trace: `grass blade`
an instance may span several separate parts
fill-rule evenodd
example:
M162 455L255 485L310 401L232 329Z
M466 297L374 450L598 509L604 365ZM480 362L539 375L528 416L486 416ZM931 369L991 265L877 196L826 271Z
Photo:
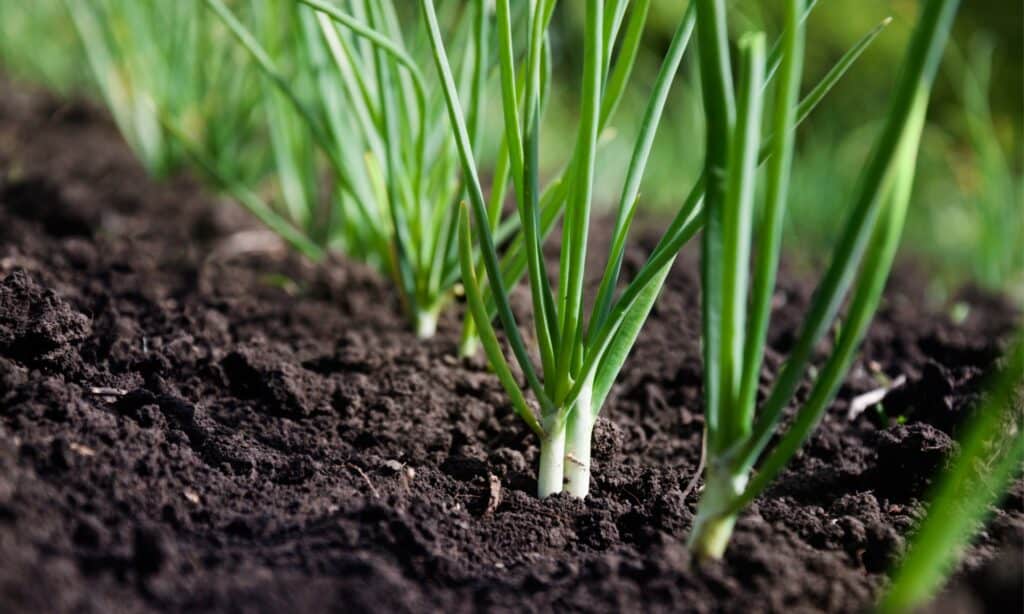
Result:
M607 78L601 106L601 126L605 126L617 109L633 71L640 47L650 5L650 0L638 0L631 10L630 17L613 70ZM614 27L605 38L603 49L606 56L605 64L607 68L614 43L614 32L618 32L618 25L610 24L606 19L605 28ZM613 18L621 21L622 15L618 12ZM626 2L621 2L621 11L625 10Z
M856 351L877 309L899 242L911 193L918 147L926 113L929 91L925 89L919 91L898 152L897 171L885 188L887 204L886 209L875 224L847 315L835 348L815 382L806 402L800 409L780 441L767 457L733 508L738 509L760 494L778 474L820 421L825 411L835 396L855 356Z
M700 229L703 223L702 184L698 183L694 188L656 249L613 306L605 323L593 336L578 372L576 383L566 397L565 404L572 406L579 394L583 383L593 376L615 339L619 337L619 332L641 303L642 298L658 291L679 251ZM609 369L615 362L609 362ZM610 383L605 388L606 393Z
M670 262L654 274L648 283L642 286L630 308L626 310L612 338L597 365L592 396L592 410L595 416L599 413L630 351L633 347L641 329L648 317L670 271L672 263Z
M670 90L690 40L695 24L695 7L692 1L673 37L659 72L641 124L641 128L634 148L619 202L609 257L598 291L589 325L590 331L600 328L607 317L619 277L631 220L638 200L641 181L653 146L654 140Z
M524 145L518 111L518 97L515 74L509 0L497 0L497 18L499 34L499 58L506 141L520 219L525 220L523 227L523 237L530 281L535 327L545 379L550 382L554 372L554 345L553 336L558 332L551 326L555 317L551 310L550 291L545 272L539 232L539 217L536 190L536 167L538 163L536 152L536 116L531 131L530 142ZM524 95L525 105L539 105L539 92L532 92L532 88L539 88L539 79L526 74L524 78L527 91ZM527 73L539 71L539 56L532 71L528 68ZM523 147L528 147L532 150L527 154ZM535 31L533 36L541 36ZM539 54L539 45L535 51Z
M707 411L705 415L709 450L717 450L717 437L720 427L722 401L728 393L721 355L724 301L723 288L718 281L724 278L724 207L729 153L728 149L735 121L735 104L725 16L725 0L696 0L698 40L700 53L702 89L707 127L705 170L704 224L701 265L702 290L703 354L705 369L704 388Z
M563 232L563 253L568 253L566 287L559 290L558 312L564 323L560 329L560 347L557 357L558 370L555 399L559 400L569 391L573 356L581 325L585 257L589 231L590 211L592 202L600 108L602 68L600 61L602 55L601 42L603 11L593 3L588 3L584 41L583 87L577 148L574 160L577 164L575 185L566 210L566 221Z

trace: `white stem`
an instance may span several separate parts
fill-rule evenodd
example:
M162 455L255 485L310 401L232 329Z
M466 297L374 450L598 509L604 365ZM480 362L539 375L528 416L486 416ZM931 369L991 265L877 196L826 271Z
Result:
M592 407L593 384L591 380L583 386L575 406L568 419L567 428L567 439L565 461L565 485L564 490L575 497L582 499L589 493L591 470L591 449L593 429L596 415Z
M470 335L462 338L459 345L459 358L465 358L474 356L477 354L479 347L479 341L477 335Z
M722 557L731 537L736 520L736 515L724 515L720 513L745 489L749 475L731 475L723 471L709 468L706 477L706 484L697 508L697 512L688 542L690 549L701 559L718 559Z
M425 339L433 337L436 332L439 314L439 309L432 309L417 312L415 316L416 334L421 339Z
M540 458L540 464L538 476L538 497L542 499L562 491L563 481L566 434L566 428L563 427L556 432L550 433L541 441Z

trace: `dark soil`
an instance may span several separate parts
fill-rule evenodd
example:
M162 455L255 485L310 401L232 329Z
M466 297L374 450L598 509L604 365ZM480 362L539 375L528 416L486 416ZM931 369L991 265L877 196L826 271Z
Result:
M6 86L0 101L0 610L5 612L234 611L244 612L341 611L861 611L869 608L922 509L921 499L930 480L955 449L954 437L1019 316L1001 299L971 290L959 296L971 309L960 325L926 304L922 275L909 271L895 276L858 364L818 432L773 488L743 514L724 562L698 566L682 543L697 499L685 490L697 467L702 429L696 259L684 253L599 422L592 496L582 503L561 496L541 502L534 497L537 446L481 360L456 360L457 322L449 315L436 339L421 344L408 331L393 292L374 272L347 262L306 265L231 205L215 203L187 179L157 185L145 176L103 115L82 104L65 105ZM959 611L1021 612L1024 485L1017 483L969 554L945 605ZM784 273L764 378L768 382L792 340L811 286ZM903 374L908 383L885 399L884 408L848 419L849 399ZM638 250L626 260L631 272L642 260Z

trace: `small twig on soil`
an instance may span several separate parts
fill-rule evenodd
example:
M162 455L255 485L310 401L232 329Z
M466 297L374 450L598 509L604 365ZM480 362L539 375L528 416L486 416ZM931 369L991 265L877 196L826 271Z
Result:
M96 455L96 451L92 448L82 444L75 442L71 442L69 445L70 450L82 456L88 457L92 457Z
M906 376L902 374L890 382L888 385L877 388L857 396L850 403L847 415L847 420L853 420L870 407L883 401L890 391L903 385L906 381Z
M267 253L277 254L284 253L286 246L277 234L268 230L255 229L235 232L221 241L211 253L206 261L219 260L227 260L240 255Z
M115 397L127 395L127 391L123 389L111 387L90 387L87 391L88 394L96 396L102 396Z
M355 470L364 480L371 491L373 497L379 500L380 496L378 491L375 487L372 482L364 471L359 467L355 464L349 463L348 466Z
M689 495L695 488L699 479L702 474L706 464L707 442L707 432L705 428L703 432L702 439L701 451L698 465L694 473L683 492L681 497L684 503Z

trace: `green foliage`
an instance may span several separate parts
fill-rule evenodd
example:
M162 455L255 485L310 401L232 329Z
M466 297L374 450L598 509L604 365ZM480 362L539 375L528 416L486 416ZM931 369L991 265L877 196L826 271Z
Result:
M642 0L630 7L627 0L587 5L583 53L583 83L576 143L562 173L542 192L539 183L539 159L546 70L549 54L548 28L557 1L541 0L528 3L526 18L526 50L521 65L517 68L509 0L498 0L496 7L505 139L522 240L510 248L504 267L496 250L498 230L492 224L476 170L477 164L445 45L439 29L433 0L420 0L429 27L437 71L442 80L451 123L455 130L488 287L486 300L475 269L469 211L462 215L459 231L463 281L487 355L506 388L518 413L542 436L542 456L538 490L541 497L564 490L582 498L589 488L590 438L597 410L592 401L596 377L613 378L626 353L615 344L635 338L637 312L646 313L658 291L646 287L651 278L636 285L631 298L622 299L609 310L641 177L667 95L693 28L692 11L683 19L651 97L623 194L610 264L602 283L607 289L586 323L583 302L584 267L593 194L598 137L617 105L630 75L650 2ZM508 288L525 269L528 274L534 315L533 321L540 358L540 370L533 364L509 305ZM542 411L538 420L518 387L491 327L491 303L518 363ZM563 208L565 216L557 287L552 288L544 269L541 244ZM618 363L613 369L599 368L606 356ZM597 382L598 389L607 392L608 383ZM618 54L611 53L616 41L620 41Z
M74 28L67 16L61 0L35 0L31 2L13 2L6 0L0 3L0 66L7 77L40 83L48 88L61 93L68 93L83 84L81 74L84 67L79 54Z
M95 84L126 139L149 170L160 177L180 169L186 163L186 152L165 124L171 121L212 159L222 166L230 164L233 177L252 176L259 162L251 156L252 146L237 136L248 133L260 94L251 72L241 66L239 54L223 44L227 33L206 15L199 0L168 3L157 0L61 0L81 42Z
M541 82L547 23L556 3L548 1L530 5L526 58L518 78L511 58L515 57L506 1L497 4L504 119L520 226L524 230L500 260L495 247L502 242L502 228L492 229L475 170L477 164L467 135L459 137L464 173L470 177L468 194L484 266L479 272L463 268L463 282L490 361L502 379L520 415L529 416L542 430L540 496L564 490L582 498L589 489L590 441L593 423L660 290L678 250L697 232L703 222L703 177L697 181L648 260L633 280L619 290L621 267L641 183L673 81L697 21L693 5L681 19L648 100L620 195L610 252L589 317L582 300L588 227L592 205L598 135L603 131L636 56L634 36L646 15L646 2L633 5L614 66L603 53L611 47L628 2L606 4L607 15L588 6L583 49L584 72L579 129L571 157L548 187L541 191L537 179L541 105L534 84ZM528 272L533 308L533 324L541 366L533 364L508 303L507 288ZM789 130L807 116L877 34L876 29L850 50L794 110ZM532 413L514 380L489 322L496 316L505 332L515 358L541 410L539 418ZM453 126L461 135L461 109L442 38L435 28L432 35L438 69L443 78ZM541 243L565 209L557 285L553 288L543 270ZM777 51L759 61L766 81L775 75L781 56ZM754 168L767 158L772 148L754 146L746 163ZM473 242L467 238L462 241L464 266L470 259ZM460 233L469 238L471 231L468 215ZM424 0L424 13L430 22L433 4ZM517 85L521 82L528 84L521 99ZM602 20L613 17L610 27Z
M917 184L907 225L906 248L918 262L923 262L935 273L932 283L941 298L967 280L1024 301L1024 251L1017 247L1024 242L1024 174L1021 170L1022 127L998 115L992 101L1003 85L993 86L994 40L979 35L961 51L962 45L950 45L939 78L948 88L946 109L933 114L924 132ZM802 187L793 196L786 234L803 247L795 255L807 261L826 251L838 232L837 219L827 205L832 194L852 189L853 171L869 147L874 123L867 123L841 139L842 131L833 121L818 126L806 136L804 150L798 154L793 181Z
M918 166L918 184L907 221L906 249L936 272L935 289L944 292L966 280L975 280L1024 300L1024 263L1015 247L1024 232L1024 217L1020 103L1021 67L1020 5L992 2L966 3L934 99ZM807 60L807 76L821 75L880 16L891 10L895 22L855 67L848 84L840 84L832 101L801 135L792 180L800 189L792 191L784 225L790 253L803 263L820 260L838 235L840 218L827 205L835 194L853 190L859 163L868 152L877 117L861 101L886 96L888 83L872 77L895 65L909 35L916 4L881 0L840 2L825 0L814 14L807 42L815 51ZM97 87L63 0L35 0L31 2L0 2L0 64L8 77L37 81L60 92ZM700 176L704 131L699 88L692 64L687 62L672 93L641 187L641 208L676 211L678 195L672 185L682 177L689 182ZM230 133L231 122L206 120L210 112L232 113L222 87L206 88L202 112L181 120L191 143L202 144L205 130L216 129L222 148L231 143L232 153L220 157L222 165L242 165L224 172L237 198L241 187L271 210L281 210L282 184L265 141L269 138L264 112L251 115L248 131ZM565 4L564 14L552 25L565 51L555 64L544 128L550 136L541 151L540 177L556 177L572 148L579 85L574 73L578 55L571 52L582 33L582 3ZM624 90L615 125L601 130L599 158L602 170L594 180L595 208L614 204L629 161L647 98L640 86ZM638 48L634 83L649 84L654 82L667 44L678 23L679 3L674 0L652 0L646 32ZM782 3L740 3L730 4L736 14L731 29L776 28L782 19ZM259 96L264 90L242 58L243 51L220 26L210 58L233 54L235 71L244 75L250 95ZM492 163L500 137L500 122L484 113L480 158ZM138 0L134 11L192 11L201 1L191 0L173 3ZM259 4L246 0L227 0L245 24ZM187 152L164 135L173 169L180 166ZM396 3L402 23L408 23L416 3ZM114 0L80 0L73 4L83 7L115 6ZM421 58L425 39L414 35L420 46L410 52ZM472 349L473 326L468 327L466 351ZM158 47L172 30L158 30ZM207 19L203 29L217 28L216 19ZM496 90L493 65L487 85ZM284 28L288 19L268 25ZM286 214L279 221L293 228ZM459 276L451 267L449 282ZM440 7L450 12L450 0ZM1002 217L1006 224L988 222ZM515 229L514 218L505 230Z
M449 301L458 266L455 248L455 205L463 189L442 102L424 78L419 61L410 50L423 49L415 37L420 29L402 22L393 2L307 0L258 3L249 17L231 10L223 0L205 0L205 4L229 29L265 77L264 105L286 218L322 252L335 247L380 267L394 279L419 335L432 336L440 309ZM471 98L468 120L479 140L489 62L486 5L479 0L459 8L451 3L447 21L462 58L459 87Z
M739 84L733 86L724 1L697 0L701 71L707 121L705 225L702 244L702 291L707 459L704 488L689 545L700 557L721 557L728 542L738 511L766 488L816 426L838 390L878 304L901 234L914 177L918 147L932 85L958 4L957 0L930 0L924 4L882 131L862 172L849 212L829 265L815 293L796 342L763 405L755 412L757 387L781 241L781 233L793 147L792 129L799 114L796 95L803 56L802 0L790 0L787 5L780 72L772 120L774 135L767 175L765 205L756 223L754 201L763 96L763 36L754 34L741 38ZM833 325L845 301L848 307L831 353L789 426L767 452L785 408L792 400L818 342ZM758 240L752 295L748 296L750 255L755 232ZM759 472L751 479L750 472L760 458Z
M948 65L954 81L962 85L959 90L963 105L963 117L969 145L966 161L952 153L950 162L959 188L954 193L963 195L952 211L946 210L947 214L960 218L964 224L948 224L953 235L966 229L971 235L958 241L947 237L938 218L931 227L938 238L937 255L970 263L973 278L985 286L996 289L1013 289L1024 298L1024 209L1024 173L1014 170L1013 162L1001 142L990 102L993 85L992 77L994 46L992 39L978 37L970 47L970 53L964 58L956 47L951 48ZM1014 137L1018 148L1021 144L1021 136L1018 132Z

